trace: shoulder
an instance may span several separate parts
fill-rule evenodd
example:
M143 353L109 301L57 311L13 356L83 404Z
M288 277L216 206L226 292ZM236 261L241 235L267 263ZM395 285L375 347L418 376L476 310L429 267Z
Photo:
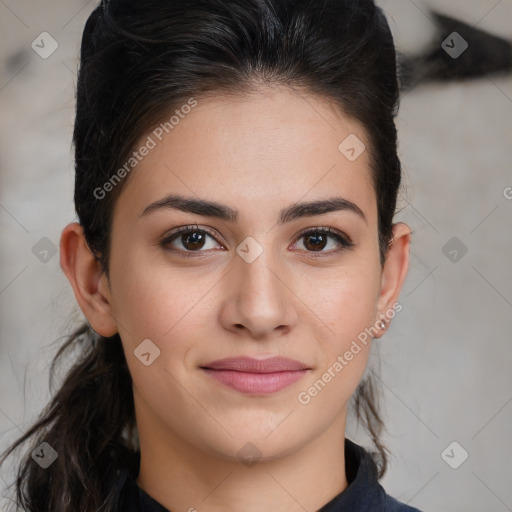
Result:
M343 494L348 498L353 495L358 507L356 510L390 512L421 512L420 510L400 501L388 494L378 480L378 472L376 464L373 458L369 452L361 446L354 443L346 438L345 442L346 462L347 477L349 475L350 485Z
M385 497L385 512L422 512L418 509L401 502L394 498L386 494Z
M122 469L117 488L118 489L114 506L112 510L115 512L169 512L169 510L159 503L142 489L138 485L136 481L136 474L127 469Z

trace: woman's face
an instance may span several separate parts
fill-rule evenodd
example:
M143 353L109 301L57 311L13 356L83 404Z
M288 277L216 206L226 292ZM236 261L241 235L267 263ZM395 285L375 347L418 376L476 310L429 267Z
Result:
M375 323L390 305L391 290L385 298L382 293L383 275L379 259L376 196L370 179L369 156L361 144L369 145L363 128L314 96L281 89L260 89L258 94L238 98L219 97L200 100L192 109L183 109L173 129L157 129L141 138L137 148L146 145L115 205L111 239L109 309L120 334L133 381L139 435L151 432L153 441L192 446L223 457L255 456L269 458L298 450L329 429L343 439L347 404L364 373L372 340L360 334ZM252 376L237 371L204 369L215 360L243 357L258 359L279 356L297 361L304 370ZM176 229L190 225L189 232L171 236ZM336 236L354 245L345 248ZM199 208L198 201L216 205ZM165 206L164 200L172 194L175 198ZM329 228L329 235L317 230Z

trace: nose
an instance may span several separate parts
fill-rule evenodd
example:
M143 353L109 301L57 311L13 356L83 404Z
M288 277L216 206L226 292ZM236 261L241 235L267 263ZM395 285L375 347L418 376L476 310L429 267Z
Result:
M268 338L287 334L297 322L298 316L293 291L293 284L291 275L279 261L277 257L270 257L270 250L264 250L257 258L250 262L237 255L233 263L233 267L226 280L225 293L221 313L221 321L225 329L258 339Z

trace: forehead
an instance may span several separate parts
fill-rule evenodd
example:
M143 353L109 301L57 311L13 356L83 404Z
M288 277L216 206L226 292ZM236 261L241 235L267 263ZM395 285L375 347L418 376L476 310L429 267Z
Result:
M223 204L235 204L238 210L278 211L286 204L302 200L310 200L340 194L359 205L371 221L375 209L375 196L370 175L368 148L369 144L365 130L357 121L344 115L327 100L314 95L282 88L262 88L246 95L223 95L198 98L194 107L175 111L163 116L161 123L141 138L135 148L151 147L132 170L116 205L116 210L121 214L138 216L147 204L173 192L207 198Z

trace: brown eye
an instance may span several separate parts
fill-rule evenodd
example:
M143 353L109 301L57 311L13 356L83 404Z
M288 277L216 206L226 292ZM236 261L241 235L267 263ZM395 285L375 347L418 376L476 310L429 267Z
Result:
M317 250L322 250L326 246L328 239L328 235L327 237L324 233L320 233L316 232L318 233L304 235L305 240L304 244L308 249L316 251Z
M337 250L335 246L332 250L323 251L328 244L329 239L334 240L341 250L352 248L355 244L350 241L350 239L346 238L337 232L332 230L331 228L314 228L301 233L299 239L303 238L304 240L303 244L308 252L322 252L329 253Z
M176 230L159 243L161 246L175 251L184 253L189 252L204 252L209 249L213 249L220 245L208 231L194 226L185 226ZM215 243L209 242L209 239Z
M205 235L203 232L195 231L190 232L181 234L181 242L184 247L189 250L195 250L200 249L204 246L205 240Z

